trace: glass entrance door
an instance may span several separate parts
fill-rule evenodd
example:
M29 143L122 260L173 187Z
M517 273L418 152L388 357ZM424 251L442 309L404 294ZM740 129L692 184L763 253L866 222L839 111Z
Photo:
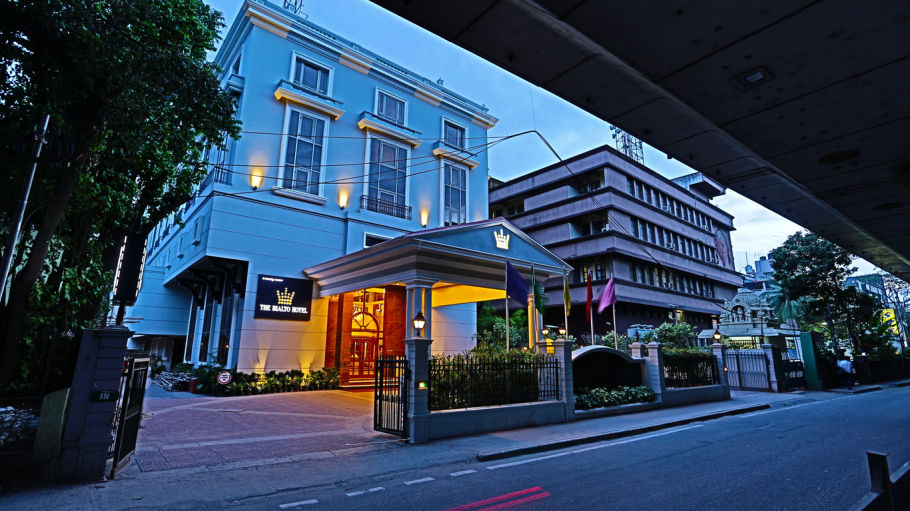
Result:
M349 378L354 379L372 379L375 375L375 368L376 360L382 351L384 301L385 293L383 289L367 289L354 294L350 349L350 367Z

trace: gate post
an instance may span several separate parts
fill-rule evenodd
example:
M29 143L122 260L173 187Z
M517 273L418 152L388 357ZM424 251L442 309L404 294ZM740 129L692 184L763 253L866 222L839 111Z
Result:
M575 419L575 402L572 359L572 343L564 338L560 338L553 341L554 348L559 367L558 383L560 396L564 404L564 421L571 421Z
M91 481L103 479L109 449L114 440L112 430L116 404L119 396L122 367L127 341L134 333L121 325L100 330L85 330L82 335L63 432L60 463L57 478L64 481Z
M429 356L432 339L424 338L409 338L404 340L406 347L407 359L412 379L408 395L408 420L409 443L423 443L429 441L429 420L430 414L428 406L428 389L425 384L422 389L420 383L428 383L429 375Z
M768 375L770 387L773 392L780 392L780 387L777 376L778 370L778 365L773 348L772 344L762 344L761 347L768 362Z
M661 343L655 341L647 344L648 350L647 364L648 370L647 384L657 396L657 401L661 402L666 389L664 366L664 356Z
M712 351L717 361L719 375L719 382L723 385L729 386L728 377L728 371L726 357L726 348L722 343L716 342L711 345Z

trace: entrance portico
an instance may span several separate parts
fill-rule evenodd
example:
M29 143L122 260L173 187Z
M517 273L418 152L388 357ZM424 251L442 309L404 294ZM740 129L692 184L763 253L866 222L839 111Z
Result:
M326 343L326 366L339 368L343 383L353 383L360 377L365 384L372 375L371 364L378 355L404 355L404 339L416 337L412 320L420 312L426 320L421 337L433 339L432 353L459 353L474 347L476 330L476 302L504 298L505 262L509 262L530 282L532 270L538 282L562 276L566 264L503 218L484 221L411 233L306 269L305 274L316 282L314 297L330 298ZM355 335L357 329L348 327L354 319L368 316L376 318L376 351L364 351L362 340L369 331ZM366 293L383 294L382 302L356 301L356 297Z

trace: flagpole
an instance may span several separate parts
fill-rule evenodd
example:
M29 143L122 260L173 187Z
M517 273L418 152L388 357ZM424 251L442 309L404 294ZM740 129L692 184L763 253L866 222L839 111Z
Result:
M506 260L505 283L505 313L506 335L506 350L509 352L510 346L509 306L508 285L508 257Z
M594 313L593 308L593 304L589 304L588 309L589 315L589 319L591 339L591 345L595 345L595 341L593 323L593 315ZM592 277L589 270L587 274L589 285L589 287L592 283ZM591 298L589 295L589 302Z
M614 303L612 304L614 335L614 346L618 351L618 326L616 318L616 311L618 299L616 299L615 286L615 276L613 270L613 258L610 261L610 272L611 278L614 282L613 294L614 298Z

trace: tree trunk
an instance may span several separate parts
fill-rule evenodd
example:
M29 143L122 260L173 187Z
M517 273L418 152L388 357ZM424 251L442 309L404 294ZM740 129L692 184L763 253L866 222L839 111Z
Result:
M18 376L18 369L21 356L21 343L25 330L27 302L41 274L49 243L57 229L63 216L67 204L75 189L76 177L72 168L63 168L56 183L53 196L47 205L45 215L31 248L25 267L11 282L8 305L3 312L2 322L3 326L0 363L0 384L7 384Z

